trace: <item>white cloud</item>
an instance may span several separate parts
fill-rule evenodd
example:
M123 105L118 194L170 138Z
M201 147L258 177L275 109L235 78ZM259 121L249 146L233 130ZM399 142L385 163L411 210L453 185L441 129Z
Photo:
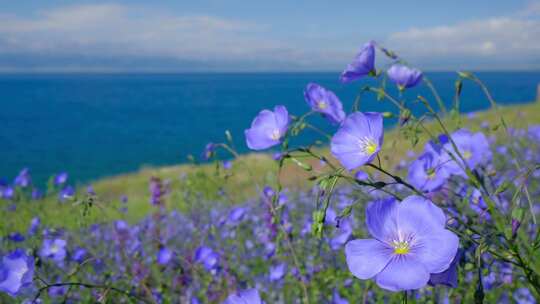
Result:
M65 7L43 12L32 18L23 18L18 16L0 15L0 40L4 42L0 47L0 53L16 51L98 54L145 55L174 57L183 59L198 58L228 58L252 57L271 53L275 48L283 48L280 43L264 39L265 27L258 25L210 16L198 15L175 16L161 11L152 11L147 8L135 8L112 4L102 4Z
M429 28L412 28L408 30L391 34L384 43L399 53L405 58L409 58L415 62L430 62L436 65L436 61L454 64L461 59L465 63L470 65L471 61L477 61L481 65L491 60L492 65L484 68L499 68L503 65L507 67L514 61L521 68L540 68L540 21L533 18L510 16L508 17L497 17L481 20L458 23L454 25L440 26Z
M351 46L356 38L344 37L338 33L291 33L285 37L277 36L269 25L205 15L195 15L157 10L147 6L131 6L116 4L94 4L60 7L26 16L0 14L0 70L18 69L17 63L25 68L53 67L60 69L100 69L112 67L122 58L123 69L137 68L139 62L151 69L154 62L166 66L171 61L171 70L184 64L189 68L198 65L204 68L220 65L225 69L301 70L340 69L352 58L356 49ZM389 34L386 39L380 40L384 45L396 51L406 59L424 69L491 68L540 68L540 2L532 2L524 9L504 16L428 28L414 28ZM356 41L360 46L364 41Z

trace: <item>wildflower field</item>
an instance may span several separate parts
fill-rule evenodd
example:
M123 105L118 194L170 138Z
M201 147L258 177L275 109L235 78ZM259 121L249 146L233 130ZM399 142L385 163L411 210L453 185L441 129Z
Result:
M369 41L336 80L359 88L359 96L352 109L344 109L338 95L314 83L305 84L306 113L291 113L283 106L261 110L242 135L225 132L222 139L212 138L194 163L166 168L147 168L138 173L105 179L86 185L74 185L66 171L53 174L45 190L33 185L30 167L0 184L0 303L219 303L240 304L279 303L538 303L540 294L540 102L501 108L473 72L456 72L454 100L443 102L428 78L391 51ZM486 112L460 114L460 93L463 86L480 86L485 93ZM393 112L375 113L361 104L363 94L375 94L380 101L394 105ZM320 141L298 147L290 142L308 129L320 133ZM330 135L310 124L310 117L321 114L334 129ZM252 154L238 155L232 137L243 137ZM418 85L430 87L431 96L410 95ZM377 86L362 84L364 78L376 78ZM380 55L390 64L378 64Z

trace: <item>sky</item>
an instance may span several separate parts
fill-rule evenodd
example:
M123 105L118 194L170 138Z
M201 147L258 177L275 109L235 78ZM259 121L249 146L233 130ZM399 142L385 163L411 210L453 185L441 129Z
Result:
M0 72L125 72L258 71L339 71L350 61L361 46L370 40L395 51L413 65L425 70L540 70L540 0L468 0L426 1L303 0L243 1L236 0L158 1L92 1L74 0L22 1L0 0Z

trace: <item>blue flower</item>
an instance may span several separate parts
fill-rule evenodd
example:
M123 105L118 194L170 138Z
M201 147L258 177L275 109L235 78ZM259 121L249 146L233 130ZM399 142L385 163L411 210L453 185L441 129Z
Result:
M517 304L536 304L536 301L534 297L528 288L527 288L521 287L523 288L519 288L513 293L513 297Z
M430 276L429 284L433 286L442 285L454 288L458 287L458 277L457 266L461 258L463 252L460 248L457 252L448 269L440 273L432 273Z
M61 185L67 182L68 178L68 173L66 172L62 172L58 174L54 177L53 183L54 181L54 185Z
M74 197L75 193L75 190L73 186L67 185L61 190L59 194L59 198L60 202L63 202Z
M215 150L217 147L218 146L211 142L209 143L207 143L202 153L202 159L207 160L209 160L214 154Z
M174 254L175 253L166 247L162 247L158 252L157 256L157 260L158 264L163 265L165 265L169 263L173 257Z
M287 109L283 105L279 105L274 108L274 112L267 110L263 110L256 116L252 122L250 129L245 130L246 143L249 148L253 150L263 150L279 144L286 133L288 129L290 120Z
M66 246L67 242L62 239L45 239L41 248L40 252L40 256L44 259L50 259L58 263L63 262L66 256Z
M261 298L258 291L255 289L250 289L248 290L240 291L236 293L229 295L225 302L222 304L262 304L264 303Z
M392 199L371 202L366 209L366 222L368 230L374 239L360 239L349 241L345 247L346 262L353 275L360 279L369 279L374 277L376 282L381 288L393 291L410 290L422 288L427 284L432 273L439 273L448 269L457 252L459 240L455 234L445 228L446 218L441 209L436 206L430 201L419 196L409 196L400 203Z
M441 155L432 149L426 149L426 151L416 160L410 165L408 177L412 185L423 191L430 192L435 191L442 187L449 177L449 173L445 168L446 159L441 157Z
M31 284L32 282L34 270L34 259L26 254L22 249L17 249L2 258L0 265L0 291L4 292L13 297L17 296L21 289Z
M351 170L371 162L380 150L383 143L383 116L379 113L370 112L366 113L357 112L348 116L340 128L331 139L331 152L341 163L346 169Z
M38 230L41 223L41 221L39 217L35 217L31 219L30 226L28 230L28 234L30 235L34 235L37 231Z
M22 242L26 239L25 238L21 233L17 232L13 232L8 235L8 239L13 242Z
M352 63L350 63L342 73L339 80L343 83L348 83L361 78L365 76L375 72L375 53L374 42L370 41L362 47L355 57Z
M10 200L14 198L15 194L15 190L13 187L9 186L4 186L6 187L0 188L0 197L5 199Z
M24 169L20 171L20 172L17 176L14 181L15 186L21 187L24 188L30 185L31 183L31 179L30 175L29 170L28 168L24 168Z
M232 161L230 160L226 160L222 162L222 165L225 170L230 170L232 167Z
M395 64L388 69L387 74L390 80L396 84L400 90L402 90L416 86L422 80L423 76L422 72L416 69L407 67L403 65Z
M72 258L72 260L77 262L78 263L82 263L84 260L87 254L87 250L79 247L74 252Z
M201 246L196 250L195 257L195 261L203 265L208 271L215 269L218 265L219 259L219 255L210 248L205 246Z
M338 124L342 122L345 118L345 113L341 102L335 94L331 91L325 89L317 84L313 83L309 83L306 88L304 92L304 97L306 101L313 111L321 113L325 117L333 124Z
M473 133L466 129L460 129L451 134L452 139L456 145L460 153L463 158L464 162L460 159L454 150L453 145L448 141L443 146L442 160L445 164L445 169L450 173L466 177L465 171L461 167L466 166L472 170L481 165L485 165L491 161L492 157L492 153L490 149L489 143L485 135L481 132ZM452 153L457 160L457 162L453 160L453 158L447 153Z
M269 277L270 281L279 281L286 275L287 271L287 264L285 263L279 263L275 265L272 265L270 268L270 272Z
M346 299L342 298L337 290L338 289L334 289L332 301L332 304L349 304L349 303Z

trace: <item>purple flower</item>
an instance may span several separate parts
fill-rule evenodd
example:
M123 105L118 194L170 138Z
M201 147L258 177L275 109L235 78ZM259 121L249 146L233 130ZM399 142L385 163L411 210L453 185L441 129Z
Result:
M457 288L458 284L458 278L457 265L461 258L462 254L462 250L458 250L448 269L440 273L432 273L429 280L429 284L433 286L439 285L443 285L454 288Z
M540 125L532 125L528 127L528 131L527 132L529 137L538 143L540 143Z
M265 197L271 199L275 194L275 192L272 187L268 186L265 186L263 189L263 193Z
M332 250L337 250L341 249L344 244L348 241L350 236L351 236L353 231L352 226L350 219L344 219L340 221L339 229L336 234L330 241L330 246Z
M522 287L523 288L519 288L513 293L513 297L517 304L536 304L536 301L529 289Z
M456 154L451 143L449 142L445 143L443 147L445 151L443 157L443 158L446 163L445 167L450 173L465 176L465 173L459 164L452 160L452 159L448 153L449 152L455 155L456 159L463 165L468 166L471 170L480 165L484 165L490 162L492 158L492 153L491 153L488 141L484 134L480 132L474 133L474 134L465 129L461 129L451 134L451 138L455 143L460 153L465 161L464 165Z
M165 193L164 189L163 184L160 178L156 177L151 177L150 180L149 185L149 189L151 194L150 201L151 204L156 206L161 205L164 203L163 197Z
M369 176L365 171L359 170L355 173L355 179L363 181L368 179L369 177Z
M215 269L218 265L219 257L219 255L210 248L205 246L201 246L196 250L195 257L195 261L203 265L207 270L211 270Z
M229 223L233 224L237 224L242 221L243 218L247 210L247 208L243 207L236 207L230 211L228 215L228 219Z
M205 160L209 160L214 154L215 150L217 146L214 143L210 142L205 147L202 154L202 158Z
M74 252L72 258L72 260L78 262L78 263L82 263L84 260L87 254L87 253L86 249L78 247Z
M116 220L114 224L116 230L121 233L127 232L129 231L129 227L128 223L122 220Z
M253 150L263 150L278 144L280 143L282 138L287 132L289 124L289 117L287 109L283 105L279 105L274 108L274 112L267 110L262 110L255 118L252 122L250 129L245 130L246 142L248 147Z
M331 91L325 89L317 84L313 83L309 83L306 88L304 92L304 97L306 101L313 111L321 113L325 117L332 123L335 124L341 123L345 118L345 113L342 104L336 95Z
M375 63L375 53L374 42L371 41L366 44L361 49L353 60L353 62L347 65L346 69L342 73L339 80L343 83L348 83L361 78L375 71L374 65Z
M437 190L445 183L449 176L449 173L445 170L444 161L437 152L431 149L427 149L419 158L412 163L409 169L408 177L412 185L423 191L430 192Z
M63 262L66 256L66 241L62 239L55 239L53 240L49 239L45 239L41 248L40 252L40 256L44 259L50 259L58 263Z
M35 217L31 219L30 226L28 230L28 234L31 235L35 234L41 223L41 221L39 217Z
M14 188L10 186L6 186L0 193L0 197L5 199L10 200L14 198L15 194L15 190Z
M54 185L61 185L67 182L68 177L68 173L66 172L62 172L58 174L54 177L53 183L54 181Z
M277 202L279 206L281 206L287 203L289 199L288 197L285 193L281 193L278 195Z
M29 170L28 168L23 168L17 176L14 181L15 186L21 187L24 188L30 185L31 183L31 179L30 175Z
M222 165L225 170L230 170L232 167L232 161L230 160L226 160L222 162Z
M17 232L11 232L13 233L9 233L7 238L11 241L14 242L22 242L26 239L25 238L21 233Z
M279 264L271 266L270 268L270 272L269 277L270 281L279 281L286 275L287 269L287 264L285 263L279 263Z
M341 163L346 169L351 170L368 163L372 161L381 148L383 141L383 116L379 113L369 112L365 113L357 112L348 116L340 128L333 137L331 141L331 152Z
M345 299L340 296L339 292L335 289L334 289L332 301L332 304L349 304L349 302Z
M88 185L86 190L87 194L92 196L95 195L96 195L96 193L92 185Z
M280 161L282 159L283 155L283 153L281 152L277 152L272 155L272 159L276 161Z
M39 189L35 188L32 191L31 196L32 200L38 200L42 198L43 198L43 194Z
M470 194L470 206L472 210L480 216L480 220L489 220L492 218L491 217L488 211L488 207L483 198L481 192L477 189L473 189L471 193Z
M164 247L160 249L157 254L157 260L158 264L163 265L164 265L168 264L173 257L174 253L169 249L166 247Z
M22 249L17 249L2 258L0 265L0 291L4 292L13 297L17 296L17 295L21 289L31 284L32 282L34 270L34 261L32 257L27 255Z
M405 66L399 64L395 64L388 69L387 74L390 80L394 82L398 87L401 90L408 88L414 87L422 80L423 76L422 72L416 69Z
M519 227L520 229L521 224L520 220L515 218L512 218L511 223L512 238L515 238L517 234Z
M258 291L255 289L247 289L249 290L240 291L236 293L229 295L225 302L222 304L262 304L264 303L261 298Z
M381 200L370 203L366 210L366 222L368 230L374 239L359 239L348 242L345 248L346 260L350 271L359 279L369 279L374 277L377 284L382 288L393 291L409 290L422 288L427 284L432 273L439 273L448 269L457 252L459 241L457 236L445 228L446 218L442 210L436 206L430 201L419 196L409 196L400 203L393 199Z
M68 287L66 286L53 286L48 289L48 293L50 297L59 297L63 296L67 293L68 289Z
M73 198L73 197L75 194L75 190L72 186L68 185L67 185L60 191L59 195L59 199L62 203L63 202L69 199Z

